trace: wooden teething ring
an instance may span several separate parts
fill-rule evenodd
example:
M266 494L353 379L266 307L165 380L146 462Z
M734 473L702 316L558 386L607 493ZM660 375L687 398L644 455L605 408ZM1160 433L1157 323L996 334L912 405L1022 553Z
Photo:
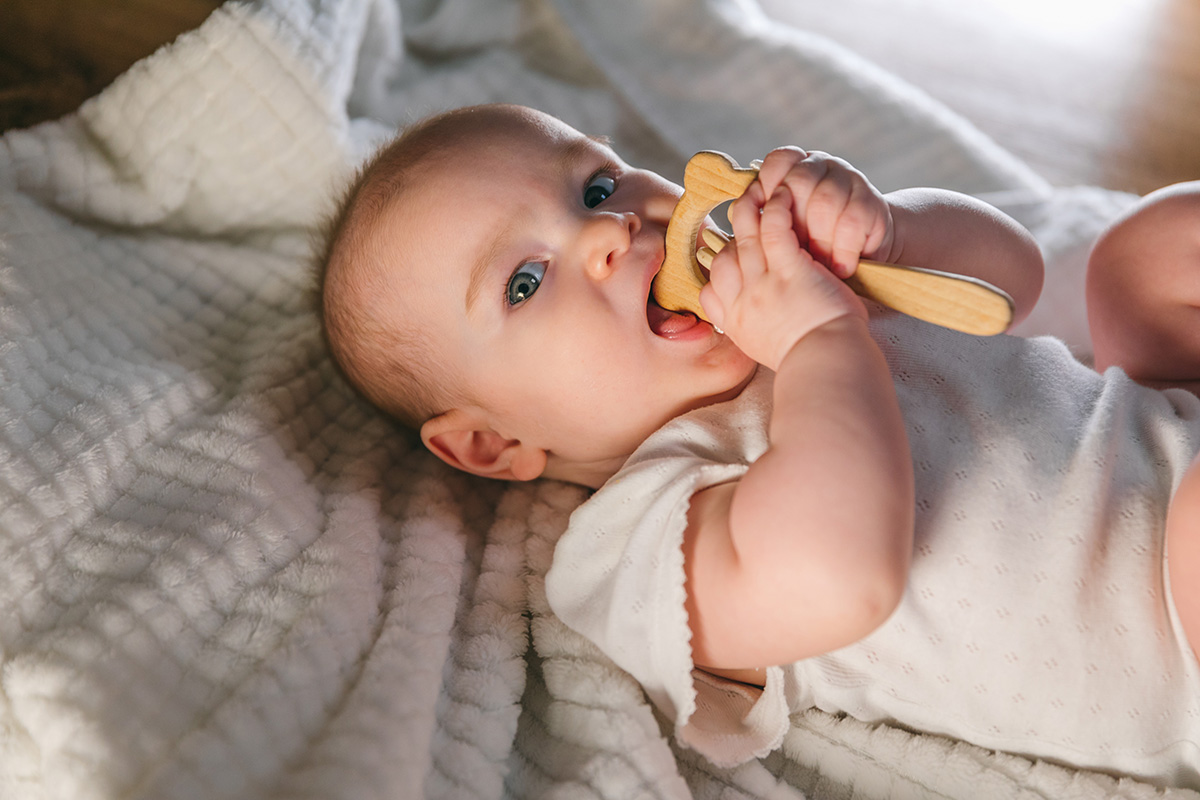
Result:
M702 151L695 154L687 164L684 176L684 191L669 221L665 241L665 256L663 265L653 284L654 300L664 308L674 311L689 311L708 321L699 302L699 292L707 282L707 277L696 258L697 239L706 215L720 203L740 197L757 177L758 169L742 168L729 156L715 151Z
M993 335L1005 331L1012 322L1014 307L1011 297L997 287L973 277L922 268L880 263L863 259L847 284L859 295L925 321L976 335ZM701 151L691 158L685 170L684 191L669 221L666 233L664 262L652 285L653 298L661 307L674 311L689 311L708 321L699 302L699 292L707 282L707 276L697 259L697 240L706 215L720 203L740 197L759 174L756 168L742 168L727 155L714 151ZM709 236L708 253L719 250L725 243Z

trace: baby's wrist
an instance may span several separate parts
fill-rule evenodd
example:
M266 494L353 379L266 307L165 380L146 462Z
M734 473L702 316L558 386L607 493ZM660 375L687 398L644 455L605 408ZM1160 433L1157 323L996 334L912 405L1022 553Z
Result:
M833 339L844 340L857 338L866 343L874 344L870 337L866 316L848 311L831 318L809 329L786 349L773 368L776 372L783 370L791 357L811 346L819 346Z

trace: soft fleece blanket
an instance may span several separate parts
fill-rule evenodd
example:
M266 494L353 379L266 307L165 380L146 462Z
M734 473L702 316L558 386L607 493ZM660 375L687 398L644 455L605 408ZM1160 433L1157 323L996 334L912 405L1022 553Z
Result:
M886 189L925 182L990 195L1032 226L1052 257L1048 308L1029 326L1066 335L1082 349L1077 267L1093 233L1129 199L1095 189L1053 190L1001 149L927 97L821 39L769 24L751 3L734 0L268 0L220 8L201 28L140 63L72 116L0 139L0 798L586 798L1151 797L1155 788L815 712L799 715L781 751L735 770L719 771L673 743L635 683L548 613L541 583L555 543L582 491L552 482L506 486L454 475L339 382L323 350L309 298L312 234L356 162L394 126L444 107L499 99L536 105L590 132L610 133L630 159L678 177L691 151L718 147L745 161L789 141L846 155Z

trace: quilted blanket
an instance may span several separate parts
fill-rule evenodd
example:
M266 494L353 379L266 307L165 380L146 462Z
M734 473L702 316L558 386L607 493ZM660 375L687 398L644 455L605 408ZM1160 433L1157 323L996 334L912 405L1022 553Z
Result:
M538 106L589 132L609 133L629 159L678 178L691 151L717 147L745 161L789 141L846 155L886 189L926 182L990 196L1030 225L1051 254L1050 304L1028 326L1065 335L1085 351L1078 295L1080 255L1093 233L1129 198L1095 189L1054 190L979 132L916 90L815 36L770 24L749 0L266 0L223 6L200 28L146 59L69 117L0 137L0 798L584 798L1153 797L1155 787L980 750L966 744L812 712L797 716L782 749L760 762L720 771L673 742L634 682L549 614L542 587L555 542L582 490L553 482L502 486L451 472L339 381L323 349L311 304L313 234L354 165L395 126L442 108L497 99Z

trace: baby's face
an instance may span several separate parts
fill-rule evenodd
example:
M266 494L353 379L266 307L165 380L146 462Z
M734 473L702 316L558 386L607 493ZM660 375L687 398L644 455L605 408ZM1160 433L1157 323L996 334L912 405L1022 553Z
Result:
M593 484L555 466L583 465L611 472L654 430L679 413L736 394L752 374L755 364L709 324L663 311L649 299L651 282L663 261L665 228L682 190L654 173L629 167L608 147L537 111L490 111L452 156L439 162L389 211L386 251L398 263L394 275L407 297L403 305L431 334L438 353L489 418L496 433L548 451L550 473Z

